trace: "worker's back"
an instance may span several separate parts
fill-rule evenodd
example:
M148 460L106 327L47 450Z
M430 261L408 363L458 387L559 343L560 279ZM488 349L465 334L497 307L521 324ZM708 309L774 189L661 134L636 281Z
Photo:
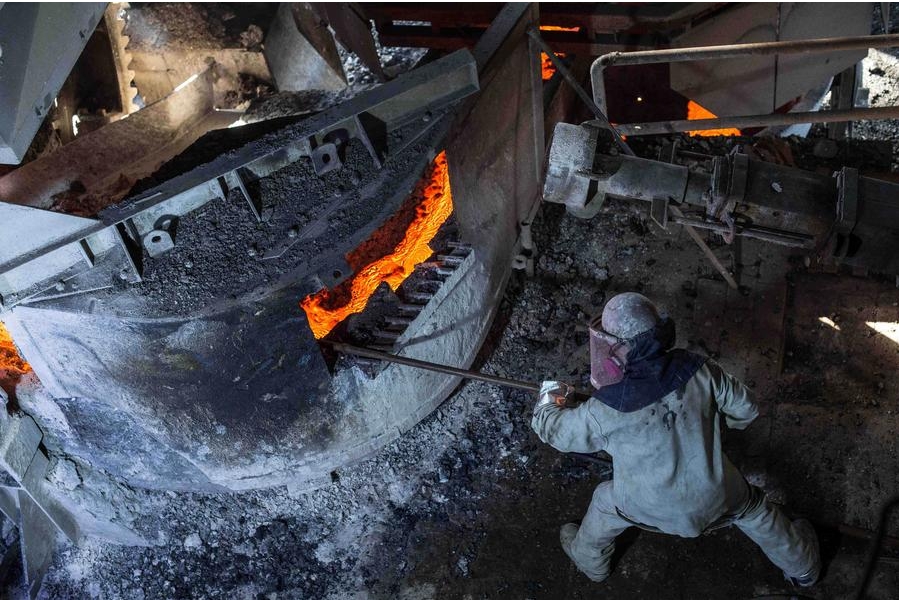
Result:
M614 458L614 480L598 484L581 524L567 523L560 528L560 542L564 551L587 577L599 583L610 575L615 538L633 524L686 537L695 537L712 525L734 524L756 542L789 579L801 586L812 586L820 576L821 563L816 534L808 520L789 521L777 507L768 501L761 489L750 486L722 452L722 417L727 427L743 429L759 415L746 387L713 362L683 349L675 349L675 323L662 315L649 299L631 291L614 296L590 326L591 382L596 390L588 401L571 408L567 403L573 388L559 381L543 381L531 424L541 440L564 452L609 452Z
M730 377L714 363L708 362L699 368L686 384L649 405L630 412L621 412L594 398L586 405L606 440L605 450L614 457L615 471L613 489L617 507L626 518L674 534L690 537L698 535L710 524L727 512L729 507L742 505L748 492L744 479L724 454L721 444L722 415L729 426L743 428L758 414L743 385Z

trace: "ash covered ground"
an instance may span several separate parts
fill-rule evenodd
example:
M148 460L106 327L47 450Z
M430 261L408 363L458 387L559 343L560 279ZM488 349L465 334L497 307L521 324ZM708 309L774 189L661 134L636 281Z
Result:
M156 546L135 549L94 542L59 552L42 592L45 598L394 598L417 599L444 598L750 598L790 592L777 569L737 530L723 530L692 541L630 530L623 538L615 575L605 584L592 584L572 567L558 545L558 526L580 518L601 475L596 466L558 453L540 443L528 426L534 396L481 383L467 383L413 430L366 462L332 473L331 481L314 490L285 488L221 495L134 491L136 525ZM805 595L815 598L847 597L856 583L867 545L835 532L837 522L873 529L880 503L897 490L899 410L895 372L899 346L865 327L865 320L899 321L899 294L891 282L807 271L789 251L746 240L737 258L744 293L730 293L682 230L661 231L647 219L643 207L613 202L591 221L574 220L556 205L545 205L533 227L539 254L534 278L515 273L477 367L497 375L537 381L556 378L583 384L587 375L586 323L612 293L635 289L656 298L678 322L680 345L710 354L754 386L764 414L747 432L728 437L731 455L753 482L820 524L830 567L822 583ZM889 562L880 565L870 597L895 598L899 577ZM840 336L817 319L821 312L842 325ZM723 260L732 252L717 248Z

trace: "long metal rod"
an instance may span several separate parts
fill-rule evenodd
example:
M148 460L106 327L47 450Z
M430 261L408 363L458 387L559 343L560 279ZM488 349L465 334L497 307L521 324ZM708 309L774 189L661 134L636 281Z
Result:
M739 286L731 274L724 266L698 233L691 225L685 224L683 226L691 238L699 247L707 258L732 289L736 290ZM669 210L677 219L684 219L684 215L679 208L673 205L669 205Z
M785 246L805 248L814 243L814 237L806 234L755 226L741 226L737 225L734 230L735 234L744 237L756 239ZM673 217L668 221L682 225L688 225L698 229L705 229L721 233L728 233L732 230L725 224L713 223L689 217Z
M333 341L324 341L339 352L396 363L417 368L473 379L534 392L539 392L541 386L539 384L484 374L476 371L462 369L431 362L408 358ZM607 468L612 468L612 460L592 454L575 452L568 452L567 455L583 459Z
M326 342L339 352L390 362L413 367L486 382L535 392L539 392L540 384L495 376L478 372L391 354L338 342Z
M713 119L683 120L625 124L616 126L622 135L631 136L656 135L690 131L735 128L742 129L747 128L808 123L822 123L873 120L899 119L899 106L864 108L810 112L757 115L724 117Z
M633 65L654 63L728 59L749 56L759 56L779 54L818 53L828 53L842 51L899 46L899 33L898 34L877 35L752 43L680 48L673 48L626 52L616 51L601 56L594 62L603 66L620 65Z
M556 69L573 89L580 99L585 103L601 124L612 132L619 146L627 155L636 156L624 140L622 136L610 122L602 109L593 101L573 75L539 34L538 30L532 27L528 29L527 33L538 45L542 52L546 54Z

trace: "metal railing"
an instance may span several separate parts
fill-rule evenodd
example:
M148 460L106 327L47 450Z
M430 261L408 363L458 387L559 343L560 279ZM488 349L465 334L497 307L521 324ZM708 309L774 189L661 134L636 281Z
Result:
M607 114L607 106L604 79L605 67L612 66L730 59L742 57L787 54L816 54L842 51L899 46L899 34L832 38L680 48L627 52L617 51L598 57L591 66L590 74L593 90L593 101L602 113ZM623 135L645 135L715 129L756 127L817 122L834 122L899 118L899 107L881 107L842 110L724 117L713 119L667 121L616 125L616 129Z

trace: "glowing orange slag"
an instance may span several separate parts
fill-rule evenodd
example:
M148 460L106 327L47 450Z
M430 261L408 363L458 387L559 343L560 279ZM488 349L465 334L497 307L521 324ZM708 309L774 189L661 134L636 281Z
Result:
M547 81L552 78L556 71L555 67L546 53L541 52L541 68L542 80ZM555 54L560 58L564 58L566 54L560 53Z
M421 200L417 206L415 218L409 226L403 238L391 253L358 270L352 279L337 287L349 286L349 293L343 294L335 290L324 289L303 299L301 303L315 338L319 339L323 337L348 316L363 311L369 299L382 282L386 282L394 292L412 272L416 265L427 260L433 251L428 245L453 211L452 198L445 153L441 151L414 191ZM349 300L338 306L334 306L335 301L349 295Z
M553 25L542 25L538 28L543 31L554 31L577 32L581 29L577 26L573 27L569 27Z
M716 115L694 101L690 100L687 105L687 119L692 120L711 119L716 118ZM741 130L734 128L727 128L723 129L701 130L686 132L691 136L718 136L741 135Z
M8 331L2 323L0 323L0 371L5 371L7 375L22 375L31 371L30 365L20 356L11 336Z
M548 81L555 74L556 70L546 53L541 52L541 72L543 81ZM581 29L578 27L568 27L553 25L541 25L539 29L542 31L554 31L577 32ZM562 59L565 55L565 54L556 52L556 55Z

